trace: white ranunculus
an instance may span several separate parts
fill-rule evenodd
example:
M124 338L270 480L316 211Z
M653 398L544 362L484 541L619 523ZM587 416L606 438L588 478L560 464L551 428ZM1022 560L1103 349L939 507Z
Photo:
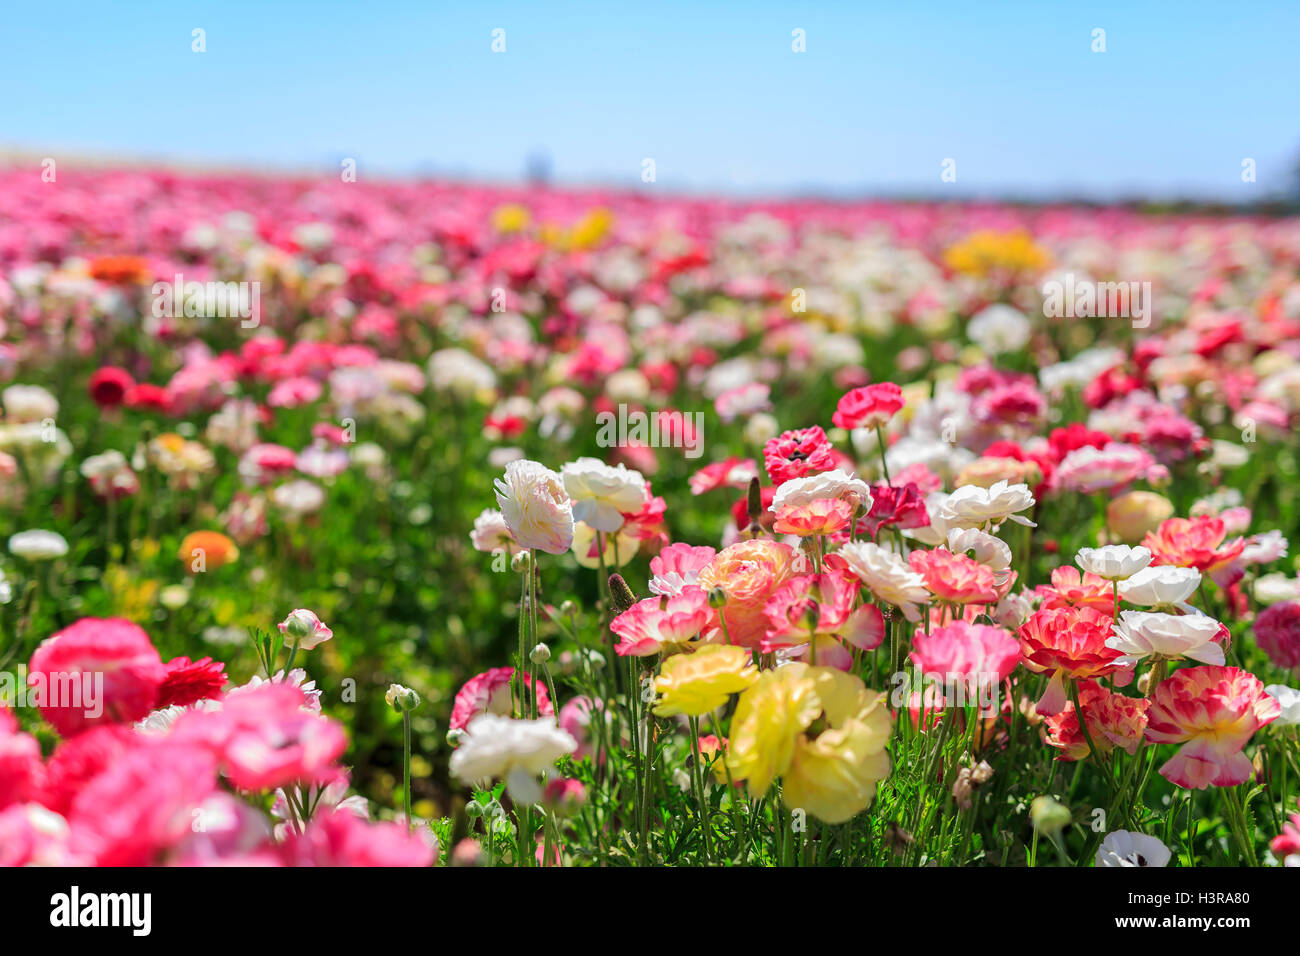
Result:
M463 741L450 758L450 770L455 777L470 786L486 780L506 779L518 770L535 776L550 770L557 759L576 750L577 742L570 734L559 728L554 717L524 720L489 713L477 716L467 725Z
M974 316L967 325L967 334L985 353L991 356L1020 350L1028 341L1032 330L1030 322L1020 311L1006 304L996 303L983 309Z
M1163 867L1167 865L1171 857L1170 851L1158 838L1125 830L1117 830L1108 834L1102 842L1096 854L1095 865L1099 867Z
M552 554L561 554L568 550L573 541L574 529L573 505L560 475L536 461L521 459L506 464L505 477L495 481L496 497L507 524L517 543L523 548L540 550Z
M491 552L499 547L505 547L512 543L512 538L503 514L498 510L484 509L475 520L473 530L470 535L474 549L483 552Z
M1092 573L1111 581L1124 581L1150 565L1153 556L1150 550L1142 546L1134 547L1126 545L1109 545L1098 548L1081 548L1076 555L1076 563L1083 571Z
M1284 685L1274 684L1265 686L1265 691L1279 702L1282 711L1276 721L1276 726L1291 726L1300 725L1300 690Z
M846 500L866 511L870 509L874 499L866 482L841 468L830 471L789 480L778 486L769 510L777 512L786 507L807 505L814 501L824 499Z
M4 389L2 401L6 419L12 424L37 422L57 417L59 406L57 399L47 390L41 386L16 384Z
M610 466L595 458L584 457L563 465L561 474L565 490L573 502L573 518L582 521L598 531L609 533L619 530L624 523L624 514L638 512L648 500L646 482L642 474L621 464Z
M1279 571L1260 576L1253 585L1252 592L1257 602L1265 606L1288 601L1300 601L1300 577L1288 577Z
M1207 664L1222 666L1225 661L1222 647L1214 640L1220 633L1220 622L1203 614L1174 615L1161 612L1123 611L1113 630L1113 636L1106 641L1106 646L1124 654L1115 664L1125 668L1152 654L1168 658L1188 658Z
M947 535L948 549L954 553L973 552L974 560L996 571L1007 571L1012 565L1012 552L1008 545L999 538L977 529L951 529Z
M1202 578L1199 570L1166 565L1144 567L1119 584L1119 594L1122 601L1145 607L1168 606L1179 606L1197 590Z
M907 619L914 622L920 617L917 605L924 604L930 600L930 594L921 575L915 571L898 555L871 542L849 542L836 552L843 557L853 572L879 600L898 606Z
M68 551L68 545L64 537L56 532L38 529L34 529L16 533L9 539L8 546L12 554L30 561L48 560L66 555Z
M975 485L968 485L958 488L949 496L942 506L940 518L950 528L980 528L986 530L1008 520L1034 528L1034 523L1019 513L1034 507L1035 500L1027 484L1022 483L1012 484L1002 479L986 489Z

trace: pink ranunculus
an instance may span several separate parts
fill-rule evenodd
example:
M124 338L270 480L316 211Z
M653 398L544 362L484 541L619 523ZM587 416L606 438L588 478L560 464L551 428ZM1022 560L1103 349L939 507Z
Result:
M769 623L765 610L766 602L791 573L795 558L795 551L786 544L759 538L733 544L717 554L699 573L698 584L707 591L719 586L726 595L726 605L716 611L712 624L720 631L713 639L751 648L757 647L766 635Z
M901 388L894 383L884 382L853 389L840 398L831 422L836 426L844 429L871 428L885 425L905 404Z
M845 571L830 571L823 574L808 574L792 577L774 591L765 603L764 610L768 620L768 632L759 646L764 653L810 642L814 635L832 635L845 627L851 614L860 586L856 578Z
M616 648L617 655L643 657L657 654L698 639L711 617L707 592L697 585L687 585L677 595L645 598L615 618L609 628L621 639Z
M434 847L420 836L399 823L368 821L346 810L328 810L315 814L302 833L295 832L287 839L282 851L285 860L292 866L349 867L423 867L434 863Z
M1160 683L1152 697L1146 736L1151 743L1182 743L1177 754L1158 771L1177 786L1195 790L1212 786L1234 786L1248 781L1253 773L1252 763L1242 750L1253 734L1280 716L1280 703L1266 692L1260 679L1240 668L1209 665L1181 669Z
M955 554L942 547L930 550L914 550L909 556L909 563L912 569L921 575L927 588L942 602L959 604L976 603L995 603L998 599L995 577L993 570L963 554Z
M653 576L647 587L652 594L671 595L679 593L685 586L697 583L700 570L715 557L716 549L706 546L693 546L683 543L674 543L665 547L656 555L650 559L650 571Z
M918 629L913 638L912 662L925 673L978 677L990 684L999 684L1008 677L1020 661L1021 649L1019 641L1004 628L959 621L933 630L928 634Z
M40 713L66 738L100 723L133 722L145 718L154 707L168 672L146 633L132 622L122 619L83 618L43 641L32 656L28 670L29 694L39 694Z
M1294 670L1300 668L1300 602L1288 601L1272 605L1260 612L1253 625L1254 634L1258 644L1275 666L1285 670Z
M9 710L0 707L0 809L37 799L43 788L45 773L40 746L34 737L20 731L17 722Z
M490 669L475 676L465 683L455 697L449 725L449 730L464 730L475 716L488 713L506 716L511 715L511 685L515 672L513 667L506 666ZM555 712L544 683L538 682L535 686L539 716L551 716ZM525 685L532 689L533 685L530 675L524 674Z
M778 486L789 480L836 468L832 445L821 427L813 426L805 429L788 431L767 441L764 447L764 465L774 484Z

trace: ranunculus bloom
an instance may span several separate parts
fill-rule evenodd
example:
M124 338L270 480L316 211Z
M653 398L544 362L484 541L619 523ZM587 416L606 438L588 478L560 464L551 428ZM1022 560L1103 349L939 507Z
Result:
M1078 689L1080 704L1084 712L1087 730L1085 736L1072 701L1059 713L1046 718L1047 743L1063 752L1057 759L1073 761L1089 757L1088 737L1102 754L1108 754L1117 746L1133 755L1142 741L1147 721L1148 700L1110 692L1093 681L1080 681Z
M1173 514L1174 506L1166 497L1151 491L1132 491L1115 498L1108 504L1106 515L1108 529L1122 541L1131 544L1136 544Z
M497 501L515 541L524 548L540 550L552 554L561 554L570 549L574 535L573 504L559 475L535 461L518 460L507 463L505 477L495 481Z
M1240 577L1240 571L1232 571L1233 564L1245 548L1245 542L1241 537L1225 544L1226 530L1223 520L1214 517L1203 516L1189 519L1173 518L1164 521L1155 532L1150 532L1142 542L1153 553L1153 564L1195 568L1225 586ZM1224 579L1224 574L1231 574L1231 579Z
M831 470L835 465L831 443L820 426L813 426L805 429L789 431L771 439L764 445L764 461L765 467L774 484L778 486L789 480L805 477L813 473Z
M475 716L487 713L510 717L512 708L511 685L515 675L515 668L508 666L490 669L472 678L464 684L454 699L449 725L450 730L464 730ZM539 715L550 716L555 712L544 683L538 682L535 687ZM524 674L525 687L535 688L530 675Z
M840 398L835 412L832 416L832 424L844 429L872 428L885 425L905 404L901 388L894 383L884 382L853 389Z
M269 790L292 784L329 782L340 772L334 763L347 747L347 736L338 722L307 710L305 692L289 684L275 682L227 695L219 710L189 710L178 718L166 739L207 748L217 757L226 776L235 787L245 790Z
M1143 547L1130 547L1126 545L1109 545L1101 548L1081 548L1076 555L1076 562L1083 571L1094 574L1109 581L1122 581L1129 578L1149 565L1152 559L1150 551Z
M734 544L720 552L699 572L698 583L707 592L716 587L722 588L727 598L725 606L715 611L714 624L721 632L718 639L748 648L756 648L765 636L769 623L764 609L768 599L790 575L795 556L793 549L782 543L760 538Z
M1300 669L1300 602L1283 602L1272 605L1261 612L1254 623L1253 630L1257 643L1277 667L1286 670Z
M664 548L649 561L652 576L647 589L653 594L670 596L679 593L685 586L697 584L699 573L716 555L715 548L704 546L693 546L683 543L674 543Z
M931 550L914 550L909 556L909 564L922 578L926 587L940 602L957 604L978 603L995 603L998 599L993 569L975 561L963 554L955 554L945 549L938 548Z
M968 485L958 488L946 498L938 510L938 519L945 523L948 528L977 528L991 532L1006 520L1032 527L1036 526L1033 522L1019 513L1033 507L1036 501L1026 484L1010 484L1005 481L997 481L987 489L974 485Z
M303 650L310 650L333 637L333 632L315 613L307 609L300 608L291 611L284 621L278 624L278 628L283 635L288 646L296 646Z
M847 572L830 570L823 574L809 574L794 576L780 586L765 603L764 610L769 622L769 631L759 646L764 653L809 642L815 634L834 634L846 625L859 589L858 581Z
M1124 654L1116 662L1119 666L1128 667L1149 656L1156 655L1168 659L1188 658L1207 664L1223 665L1224 661L1223 648L1218 642L1226 631L1218 621L1200 613L1176 615L1161 612L1123 611L1113 629L1113 636L1106 641L1107 646Z
M220 532L203 530L190 533L183 539L178 552L178 557L192 574L215 570L238 559L239 551L233 540Z
M43 641L33 654L29 666L28 684L34 689L42 688L41 714L66 738L99 723L129 723L145 718L154 708L167 671L146 633L132 622L121 619L84 618ZM102 700L93 700L99 689L102 680Z
M996 686L1008 677L1019 663L1021 652L1020 642L1004 628L959 621L933 630L928 634L918 628L914 635L910 659L923 673L977 678L981 684Z
M1063 566L1052 570L1051 585L1040 585L1036 590L1042 597L1041 608L1056 609L1068 607L1086 607L1114 617L1114 587L1112 583L1091 572L1080 573L1075 567Z
M914 483L891 486L883 483L877 483L871 487L871 498L867 512L858 522L858 531L875 538L882 527L895 527L901 529L927 528L931 521L920 488Z
M855 507L846 501L830 499L819 499L804 505L793 505L784 507L777 512L773 526L776 533L795 535L801 537L832 534L847 527Z
M0 810L15 804L21 804L38 798L43 788L45 775L40 746L34 737L19 730L17 722L8 709L0 708Z
M434 863L434 847L400 823L368 821L346 810L326 809L315 814L302 833L291 833L281 851L286 862L291 866L356 867L422 867Z
M1171 858L1171 852L1158 838L1125 830L1117 830L1106 835L1096 853L1094 865L1098 867L1124 868L1137 867L1165 867Z
M1145 607L1179 607L1197 590L1201 580L1200 572L1192 568L1181 568L1168 565L1146 567L1119 584L1119 595L1123 601Z
M88 386L91 397L101 408L112 408L122 404L128 392L135 384L133 377L126 370L111 366L104 366L93 373L89 379Z
M218 698L226 682L223 662L214 662L209 656L193 662L189 657L177 657L165 664L166 675L160 687L155 709L159 709L171 706L185 707L199 700Z
M751 653L737 646L711 644L702 646L692 653L674 655L665 661L653 685L659 697L654 709L656 714L667 717L681 714L695 718L710 713L723 705L733 695L746 689L757 679L758 673L752 662Z
M1177 786L1201 790L1209 786L1234 786L1248 781L1253 773L1252 761L1241 751L1254 733L1277 718L1281 710L1277 701L1265 692L1262 682L1250 673L1234 667L1202 666L1178 670L1160 683L1152 697L1146 736L1153 743L1182 743L1176 755L1158 771Z
M563 466L561 473L564 488L572 501L574 520L585 522L595 530L607 533L618 531L624 523L624 513L636 513L647 501L647 484L641 473L628 469L623 465L609 466L594 458L584 457Z
M890 760L886 749L891 733L891 721L881 695L867 689L857 677L828 668L792 663L762 674L756 683L741 695L732 722L726 758L733 780L745 782L751 797L764 796L777 776L782 777L782 798L792 807L798 807L829 823L842 823L868 807L873 800L877 782L890 774ZM817 734L809 733L819 716L824 725Z
M682 587L678 594L670 597L653 597L642 600L613 619L609 628L621 639L615 651L621 656L634 656L641 657L678 650L684 645L699 638L711 618L707 592L697 585Z
M1092 678L1115 672L1120 653L1108 647L1106 642L1111 633L1112 617L1082 606L1061 608L1039 608L1018 631L1026 659L1052 675L1047 689L1037 706L1037 712L1046 715L1056 714L1063 710L1067 699L1063 678Z
M506 779L513 789L523 789L523 778L535 777L553 767L557 759L576 750L578 741L558 727L554 717L526 720L514 719L493 714L481 714L473 719L467 727L464 741L451 757L450 769L453 776L471 786L490 779ZM540 800L541 792L538 786L536 796Z
M898 607L909 621L920 621L918 605L927 603L931 599L931 595L921 574L917 573L896 553L869 542L853 542L843 546L836 555L866 586L878 600Z

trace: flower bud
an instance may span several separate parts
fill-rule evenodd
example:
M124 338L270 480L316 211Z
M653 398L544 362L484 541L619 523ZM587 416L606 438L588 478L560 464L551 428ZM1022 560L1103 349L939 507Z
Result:
M514 572L522 574L527 573L531 568L531 552L527 550L522 550L514 555L511 561L511 567Z
M551 654L549 647L544 643L538 643L532 650L530 654L530 659L532 663L540 665L546 663L550 660Z
M420 703L419 695L411 689L399 684L391 683L385 695L385 700L396 712L401 713L413 711Z
M614 605L616 612L620 614L632 608L637 602L636 597L620 574L615 573L609 575L608 581Z
M710 608L715 609L720 609L726 606L728 598L726 591L720 586L715 586L709 590L708 601Z
M1054 834L1070 824L1071 816L1069 809L1051 796L1039 796L1032 801L1030 809L1030 817L1036 829L1047 834Z

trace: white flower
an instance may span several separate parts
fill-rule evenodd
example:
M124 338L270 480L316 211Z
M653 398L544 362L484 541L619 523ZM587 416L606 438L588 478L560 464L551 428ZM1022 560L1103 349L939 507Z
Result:
M1265 691L1277 700L1281 707L1281 712L1276 721L1276 726L1291 726L1300 725L1300 691L1285 685L1274 684L1265 686Z
M1123 601L1145 607L1168 606L1179 606L1197 590L1201 580L1201 573L1196 569L1161 565L1142 568L1119 585L1119 595Z
M496 385L496 375L492 368L462 348L449 348L434 352L430 357L427 366L430 381L434 389L441 391L449 391L459 396L467 398L479 393L487 393L493 391Z
M34 529L16 533L9 539L8 546L12 554L30 561L47 560L64 556L68 551L68 545L64 537L56 532L38 529Z
M1300 601L1300 577L1288 577L1280 572L1274 572L1260 577L1255 581L1252 591L1256 601L1263 605L1270 605L1286 601Z
M536 461L522 459L507 463L504 478L495 480L496 498L515 541L523 548L540 550L552 554L560 554L568 550L573 541L574 529L573 506L560 475Z
M468 725L462 743L450 758L450 770L456 778L471 786L485 780L510 778L517 770L535 776L550 770L557 759L576 750L577 740L560 728L553 716L534 720L519 720L490 713L476 716Z
M492 509L484 509L474 521L474 528L470 535L473 547L479 552L491 552L500 547L508 547L513 540L503 514L499 511Z
M1030 322L1020 311L1009 305L999 303L988 306L975 315L967 325L967 334L985 353L991 356L1020 350L1028 341L1032 330Z
M845 500L862 508L864 512L870 509L873 503L873 497L866 482L840 468L831 471L788 480L778 487L769 510L777 512L786 507L807 505L816 500L825 499Z
M1185 657L1207 664L1222 666L1225 661L1222 647L1215 640L1221 631L1219 622L1203 614L1174 615L1161 612L1123 611L1113 630L1114 636L1106 640L1106 646L1124 654L1115 663L1121 667L1129 666L1154 653L1167 658Z
M838 551L850 568L877 598L898 607L909 621L919 621L918 605L928 602L930 595L920 574L914 571L897 555L871 542L849 542Z
M1163 867L1167 865L1171 857L1170 851L1158 838L1125 830L1117 830L1108 834L1102 842L1096 854L1095 865L1099 867Z
M1287 556L1290 544L1280 530L1272 530L1248 537L1238 561L1243 564L1267 564Z
M948 549L954 553L974 552L973 559L997 572L1009 570L1012 562L1012 552L1008 545L997 537L976 529L951 529L947 535Z
M1081 548L1076 555L1076 562L1083 571L1093 573L1110 581L1120 581L1130 578L1135 574L1150 565L1153 556L1150 550L1142 546L1134 547L1126 545L1109 545L1099 548Z
M1037 525L1018 513L1033 507L1036 501L1026 483L1011 484L1002 479L986 489L975 485L967 485L956 489L943 504L940 510L940 519L950 528L994 528L1007 519L1032 528Z
M271 498L277 507L295 517L315 512L323 506L325 499L325 493L318 485L305 479L298 479L276 487L271 494Z
M50 392L40 386L15 384L6 388L3 393L3 405L6 419L12 424L38 422L56 417L59 409L59 402Z
M624 523L623 513L635 513L644 506L648 498L646 483L642 474L623 465L609 466L595 458L584 457L564 465L561 471L564 488L573 502L573 517L599 531L607 533L617 531Z

